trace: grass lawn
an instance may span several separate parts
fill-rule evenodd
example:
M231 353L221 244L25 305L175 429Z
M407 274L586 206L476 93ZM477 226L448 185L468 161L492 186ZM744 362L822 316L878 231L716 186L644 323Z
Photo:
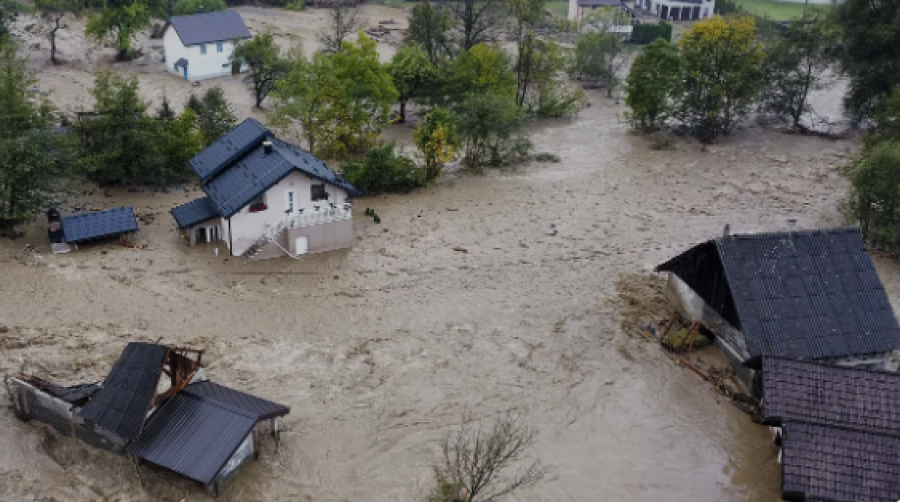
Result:
M762 17L766 16L776 21L785 21L802 17L804 7L804 3L791 3L762 0L736 0L737 3L752 14ZM810 4L808 8L810 11L815 8L827 11L831 9L832 5L814 5Z
M568 13L568 1L549 1L545 3L545 9L551 13L560 17L566 18Z

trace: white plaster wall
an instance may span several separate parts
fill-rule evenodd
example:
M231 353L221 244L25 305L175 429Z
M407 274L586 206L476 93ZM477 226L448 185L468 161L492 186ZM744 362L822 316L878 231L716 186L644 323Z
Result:
M314 210L314 205L324 206L330 202L337 203L343 203L347 201L349 195L342 189L326 184L325 189L330 195L328 201L312 202L311 197L311 186L320 182L295 171L290 174L277 184L270 188L265 194L264 201L268 208L264 211L253 213L249 213L249 205L231 217L231 251L233 255L240 255L245 251L263 234L265 225L275 225L286 218L287 202L287 192L291 190L295 191L295 210L302 208L306 211Z
M188 80L193 81L209 78L231 75L231 65L230 58L235 47L231 41L222 41L222 52L217 52L217 46L216 42L206 44L206 54L201 54L201 45L192 45L185 48L175 29L170 26L166 31L164 37L165 63L167 71L183 77L183 72L180 68L176 71L173 64L180 58L188 59ZM246 64L240 71L246 71Z

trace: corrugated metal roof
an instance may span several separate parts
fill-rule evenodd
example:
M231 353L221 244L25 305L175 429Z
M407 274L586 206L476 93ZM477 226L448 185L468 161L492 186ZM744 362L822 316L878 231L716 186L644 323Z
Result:
M177 223L179 228L185 228L210 219L219 217L217 210L208 197L203 197L174 208L170 211Z
M820 424L855 428L880 433L900 434L900 373L859 369L767 356L762 360L762 395L761 408L764 421L769 424L778 425L784 421L802 421Z
M253 118L248 118L209 146L190 160L189 164L202 181L208 181L217 174L228 167L240 157L258 145L267 135L271 135L270 131Z
M159 381L167 348L161 345L133 342L127 345L116 363L105 379L101 388L86 406L80 410L79 415L84 419L126 440L134 440L140 433Z
M216 176L204 184L203 188L222 217L229 218L261 194L282 180L293 171L297 170L310 177L343 189L352 195L361 195L360 191L341 178L329 167L306 151L282 141L273 138L273 151L269 154L264 154L261 138L257 146L248 152L236 162L223 170Z
M724 273L729 298L724 304L735 308L733 317L720 312L745 334L750 357L761 355L787 356L804 359L814 359L873 354L900 349L900 328L888 298L858 228L837 228L820 230L727 236L698 246L658 267L675 273L710 303L702 290L709 292L710 288L702 283L708 277ZM698 255L711 253L714 248L719 260L711 260ZM704 269L700 270L693 265L702 262Z
M835 501L872 502L895 502L900 499L900 464L897 460L900 449L900 440L897 436L877 434L863 431L790 421L783 424L782 457L782 484L783 498L790 500L821 499Z
M209 381L203 381L189 385L181 391L232 410L253 417L257 420L267 419L285 415L291 410L283 405L247 394Z
M238 12L230 10L221 11L182 16L174 16L168 21L175 30L184 46L221 41L229 41L235 38L244 39L252 37L249 31Z
M85 240L105 237L137 231L138 225L131 207L121 207L105 211L84 213L61 218L65 242L77 242Z
M213 480L257 422L255 418L231 410L192 394L179 392L155 412L140 439L126 448L129 454L206 484Z

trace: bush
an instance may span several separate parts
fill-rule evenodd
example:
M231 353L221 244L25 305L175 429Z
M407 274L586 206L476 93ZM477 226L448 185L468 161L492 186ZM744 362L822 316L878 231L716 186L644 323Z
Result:
M549 152L541 152L534 155L534 160L538 162L544 162L557 163L561 162L561 158L557 155Z
M363 159L344 162L342 173L345 179L357 188L367 194L372 195L383 193L405 193L423 185L423 173L410 158L400 155L396 155L394 144L382 144L367 151Z
M305 5L305 0L293 0L286 4L284 8L285 10L294 11L300 11L304 9Z
M631 42L638 44L648 44L657 39L663 39L670 42L672 35L672 24L662 21L658 24L640 24L634 25L631 37Z
M514 165L522 164L531 160L533 154L534 146L530 139L524 136L517 136L501 140L489 146L489 156L486 165L490 167L506 167Z
M850 178L852 185L849 198L844 208L848 215L858 220L864 236L871 244L891 252L900 252L900 141L882 141L868 148L860 158L850 166Z
M575 116L587 103L587 96L581 87L570 88L564 84L557 82L552 82L542 86L535 96L528 100L527 105L529 115L540 118L565 118Z

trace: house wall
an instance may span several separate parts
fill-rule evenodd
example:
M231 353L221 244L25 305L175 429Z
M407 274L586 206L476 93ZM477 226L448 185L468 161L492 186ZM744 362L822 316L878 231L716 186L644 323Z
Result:
M249 205L231 217L231 255L241 255L256 242L265 231L265 225L273 226L286 218L286 211L288 207L287 193L292 190L295 194L295 202L294 207L295 213L301 208L307 211L313 211L315 205L323 206L329 202L344 203L348 201L348 194L342 189L326 184L326 190L330 195L328 201L311 201L311 185L322 183L299 172L294 171L277 184L270 188L264 195L264 203L269 207L264 211L251 213ZM328 226L338 222L330 222L319 226ZM312 241L309 247L312 253ZM352 225L351 227L351 242L352 240Z
M664 11L666 20L671 18L676 21L685 20L701 19L711 17L715 14L715 0L704 0L702 4L686 3L673 0L636 0L636 6L641 9L658 17L663 18ZM694 7L699 7L699 11L695 17ZM674 19L676 12L678 17Z
M222 41L222 52L217 52L217 46L215 42L206 44L206 54L201 54L201 45L184 46L175 29L170 26L166 31L163 38L163 43L165 55L165 65L167 71L184 78L184 72L180 66L177 71L173 66L181 57L188 60L187 80L194 81L209 78L231 75L231 64L230 60L234 47L231 41ZM246 71L246 64L240 71Z
M227 236L225 232L227 229L227 223L223 226L223 218L213 218L183 229L184 234L190 246L191 245L197 245L196 232L197 228L207 228L216 226L219 227L219 233L220 239L227 241Z
M323 224L289 229L286 233L287 237L287 244L286 249L292 254L297 255L296 243L297 238L303 236L307 237L308 253L315 253L350 247L354 244L353 219L344 219Z

